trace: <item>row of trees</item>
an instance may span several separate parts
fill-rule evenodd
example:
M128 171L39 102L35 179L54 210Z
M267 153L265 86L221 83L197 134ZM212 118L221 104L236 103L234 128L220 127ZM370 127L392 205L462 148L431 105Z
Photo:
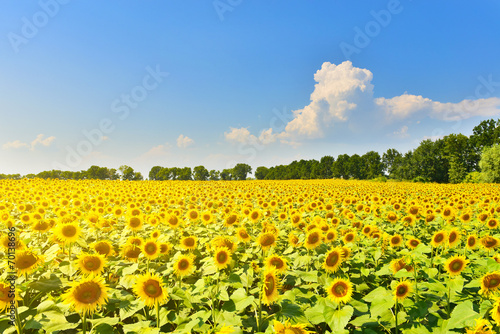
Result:
M500 120L491 119L482 122L473 129L473 134L468 137L462 134L451 134L435 141L429 139L422 141L416 149L402 153L393 148L389 149L381 156L378 152L370 151L361 156L357 154L352 155L342 154L337 157L325 156L318 160L306 160L294 161L287 165L281 165L268 168L261 166L255 170L255 178L272 180L297 179L327 179L332 178L355 179L372 179L383 176L400 180L426 181L444 183L448 182L457 183L462 182L476 173L482 172L481 178L489 182L500 182L500 146L495 144L500 144ZM245 180L252 171L252 167L247 164L240 163L231 168L221 170L207 170L204 166L188 167L170 167L154 166L149 173L149 180L197 180L201 181L212 180ZM128 180L143 180L143 176L131 167L124 165L117 169L97 166L92 166L87 170L77 172L54 170L23 176L27 178L75 179ZM19 179L23 177L19 174L0 174L0 178Z
M209 180L213 181L222 180L246 180L248 174L252 173L252 168L248 164L240 163L230 169L223 169L222 171L212 170L208 170L203 166L196 166L192 171L190 167L179 168L175 167L169 168L167 167L155 166L149 171L149 180L190 180L205 181Z
M256 179L304 179L327 178L362 179L371 179L381 176L387 176L393 179L427 181L444 183L448 182L455 183L461 182L472 172L478 172L500 164L500 160L495 160L495 150L487 150L492 146L500 143L500 119L496 121L492 119L482 122L473 129L473 134L469 137L462 134L451 134L435 141L429 139L422 141L417 148L403 154L395 149L388 149L381 157L378 152L371 151L361 156L355 154L351 156L347 154L339 155L336 160L330 156L323 157L320 161L314 160L306 160L294 161L288 165L281 165L269 168L263 167L257 167L255 174ZM488 160L480 164L481 156L486 157L484 152L488 152Z

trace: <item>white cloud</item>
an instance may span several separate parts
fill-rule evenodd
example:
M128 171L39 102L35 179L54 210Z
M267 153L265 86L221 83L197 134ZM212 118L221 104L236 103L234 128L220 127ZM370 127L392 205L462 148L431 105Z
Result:
M302 109L293 111L295 118L286 125L284 137L288 137L292 135L304 136L308 138L314 138L323 137L325 129L332 125L333 121L346 121L349 115L349 111L354 110L357 106L357 101L361 95L372 96L373 88L371 82L373 75L369 70L353 67L351 61L346 61L338 65L332 64L328 62L323 63L322 68L315 73L314 78L317 83L313 92L310 97L312 102Z
M408 126L404 125L400 130L393 132L394 135L400 138L406 138L410 136L408 133Z
M285 130L279 133L274 133L272 128L262 131L258 138L245 127L231 129L230 133L225 133L226 140L233 143L252 143L269 144L279 139L282 144L298 146L303 139L312 139L325 137L336 123L350 121L345 125L346 129L359 129L363 122L372 129L375 125L369 120L384 120L390 122L414 117L418 125L420 119L428 117L443 121L455 121L470 118L475 116L492 117L500 114L500 98L494 97L483 99L465 99L457 103L434 101L422 96L405 93L401 95L389 98L383 97L373 98L374 87L371 83L374 74L367 69L354 67L349 60L337 65L325 62L314 76L316 83L313 91L310 96L310 103L303 108L293 111L293 119L286 124ZM403 138L407 136L407 127L393 133Z
M177 146L180 148L186 148L194 144L194 140L188 137L181 134L177 139Z
M36 138L36 139L31 142L31 150L34 150L36 146L40 145L45 146L47 147L51 145L51 144L55 139L54 135L47 138L44 138L44 134L39 134Z
M2 145L2 148L5 149L14 149L25 148L29 148L29 145L18 140L13 141L9 142L8 142Z
M2 146L3 149L13 149L28 148L33 151L39 145L47 147L51 145L55 138L54 136L49 136L51 137L43 138L46 136L43 134L39 134L30 144L22 142L18 140L12 141L7 143L3 145Z

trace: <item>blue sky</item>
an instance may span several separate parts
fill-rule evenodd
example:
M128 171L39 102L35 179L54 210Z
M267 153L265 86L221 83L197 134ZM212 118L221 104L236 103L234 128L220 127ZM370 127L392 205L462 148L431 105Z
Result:
M210 169L223 169L242 161L255 167L289 163L296 159L320 159L323 155L361 154L373 149L381 153L390 148L406 151L416 147L421 140L453 133L470 134L479 121L500 116L500 44L498 40L500 4L494 0L475 3L467 1L263 1L234 0L200 1L86 1L50 0L23 2L11 0L0 2L0 173L27 173L53 169L82 170L93 164L116 168L125 163L146 174L152 166L205 166Z

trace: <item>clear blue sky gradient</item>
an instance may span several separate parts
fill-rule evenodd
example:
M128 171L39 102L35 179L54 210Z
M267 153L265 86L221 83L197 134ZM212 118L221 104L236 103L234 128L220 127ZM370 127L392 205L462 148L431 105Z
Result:
M10 0L0 2L0 173L26 173L52 169L56 162L65 163L68 147L74 148L85 138L81 131L95 129L103 118L113 121L114 130L72 169L81 170L93 164L115 167L125 163L145 173L154 165L192 167L202 164L209 168L222 169L234 162L247 162L255 168L260 165L272 166L303 158L320 158L325 155L364 153L370 150L382 152L391 147L404 151L415 148L422 139L452 133L470 134L473 126L490 117L476 116L457 122L439 120L423 115L397 121L373 123L373 130L365 124L336 123L324 137L302 140L299 146L289 146L278 141L249 153L224 138L230 129L244 127L256 136L270 126L274 109L290 111L301 109L308 105L315 86L314 75L326 61L337 65L349 59L354 67L369 70L373 75L373 97L393 98L406 92L436 101L457 103L474 95L481 76L500 83L500 3L496 1L400 1L401 12L392 15L390 21L359 53L346 58L340 47L342 42L353 45L357 26L363 31L367 23L374 21L371 11L386 9L391 1L242 1L233 7L228 1L72 1L59 5L58 12L16 51L11 42L13 34L23 36L23 17L31 23L46 4L57 0L25 2ZM112 110L111 103L142 83L148 66L170 73L123 121ZM29 145L40 134L56 137L46 145ZM177 146L177 139L181 134L192 139L193 143L185 148ZM393 134L405 125L409 135L397 139ZM223 3L232 8L220 16L215 5ZM500 98L500 87L496 87L488 96ZM15 141L27 144L17 148L7 145Z

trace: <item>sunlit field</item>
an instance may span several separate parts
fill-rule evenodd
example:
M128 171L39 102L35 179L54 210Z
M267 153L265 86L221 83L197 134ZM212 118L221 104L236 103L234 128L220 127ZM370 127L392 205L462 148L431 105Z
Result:
M500 258L496 250L499 243L500 185L478 184L443 185L411 183L326 180L296 181L218 181L214 182L174 181L64 181L36 180L0 181L0 221L2 228L0 303L0 333L259 333L492 333L500 331ZM11 310L19 315L18 321L10 323ZM9 292L15 286L15 299Z

